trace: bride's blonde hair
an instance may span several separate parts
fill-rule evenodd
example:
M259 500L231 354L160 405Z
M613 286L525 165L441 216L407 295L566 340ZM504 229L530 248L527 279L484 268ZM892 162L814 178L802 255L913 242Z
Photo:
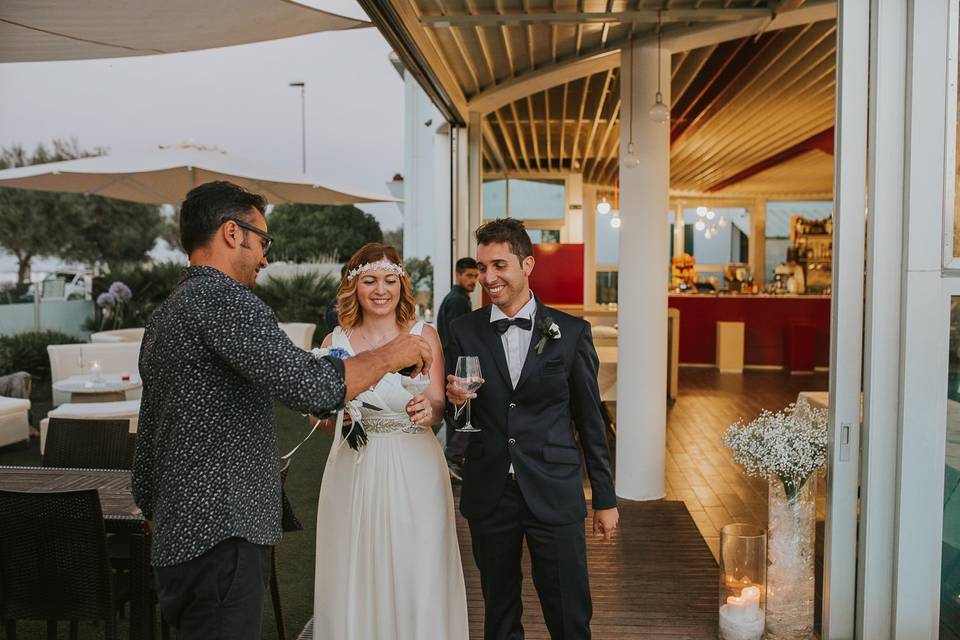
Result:
M357 285L360 275L351 279L346 276L342 278L338 295L338 317L340 326L346 329L353 329L362 322L362 310L356 295ZM402 267L402 262L397 251L393 247L380 243L368 243L356 251L346 264L344 271L347 274L365 264L378 262L384 260ZM396 319L398 326L405 327L415 319L415 304L408 275L404 271L400 276L400 298L396 308Z

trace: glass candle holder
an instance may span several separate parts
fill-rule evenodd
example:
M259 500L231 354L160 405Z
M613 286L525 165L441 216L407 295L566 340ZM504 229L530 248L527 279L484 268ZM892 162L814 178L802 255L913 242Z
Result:
M721 530L720 545L719 624L719 639L724 640L762 640L765 628L766 590L766 531L755 525L735 523L724 526Z
M98 360L93 360L89 362L89 370L91 373L95 382L98 382L102 380L101 372L102 368L102 363Z

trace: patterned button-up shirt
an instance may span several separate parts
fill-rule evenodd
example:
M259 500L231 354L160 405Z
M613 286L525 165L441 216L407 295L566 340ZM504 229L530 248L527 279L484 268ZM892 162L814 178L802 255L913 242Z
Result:
M143 384L133 475L133 495L146 518L155 522L151 562L156 566L168 566L194 559L228 537L240 537L257 544L272 545L281 540L281 490L278 469L278 454L272 402L274 398L294 409L322 417L343 406L345 387L342 361L329 358L318 359L294 345L279 327L270 308L246 287L213 267L188 267L180 284L148 321L138 362Z

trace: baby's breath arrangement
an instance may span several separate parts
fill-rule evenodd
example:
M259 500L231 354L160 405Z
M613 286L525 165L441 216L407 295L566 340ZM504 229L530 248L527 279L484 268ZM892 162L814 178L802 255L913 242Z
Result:
M827 452L827 413L825 409L811 407L805 402L791 404L782 411L774 413L765 409L752 423L744 424L740 419L729 427L724 435L723 442L733 453L734 460L743 467L746 473L752 476L770 479L777 477L782 481L787 499L793 501L810 475L825 464Z

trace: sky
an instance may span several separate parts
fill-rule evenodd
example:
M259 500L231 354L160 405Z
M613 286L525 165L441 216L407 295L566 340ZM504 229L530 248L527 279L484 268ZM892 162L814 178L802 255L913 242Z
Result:
M257 44L187 53L99 60L0 64L0 146L19 144L29 148L56 138L76 138L83 148L106 147L116 154L138 153L160 145L193 141L299 175L301 167L301 107L299 90L288 86L291 81L306 82L307 173L329 183L389 195L385 183L403 170L403 81L388 60L390 47L374 27L343 32L329 32ZM378 218L384 229L396 228L403 222L398 207L392 203L360 206ZM310 5L342 15L367 19L353 0L309 0ZM0 259L0 270L5 270L7 260Z

